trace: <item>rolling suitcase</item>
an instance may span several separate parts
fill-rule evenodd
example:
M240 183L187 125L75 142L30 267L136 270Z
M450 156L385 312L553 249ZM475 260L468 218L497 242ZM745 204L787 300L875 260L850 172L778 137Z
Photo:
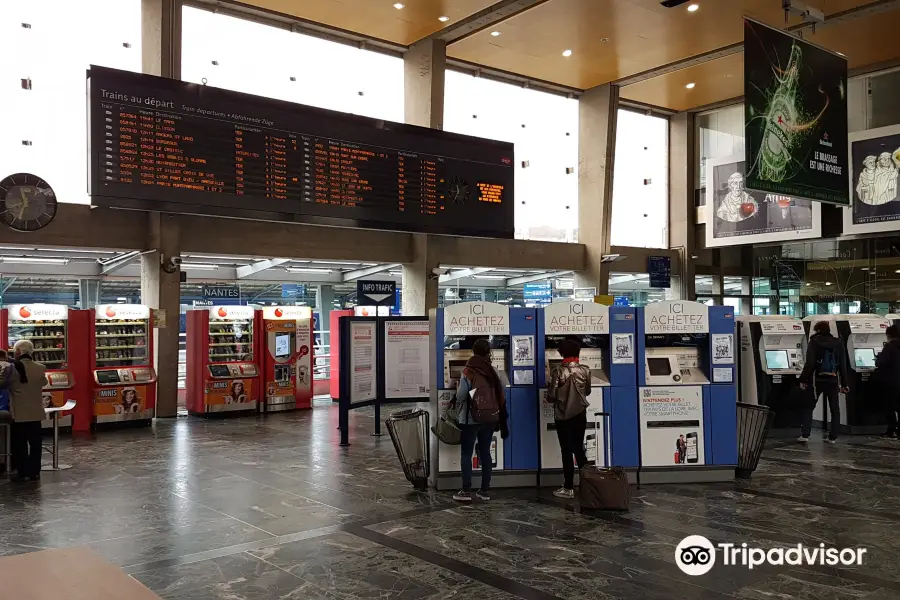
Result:
M625 470L620 467L604 467L589 465L580 470L580 484L578 492L579 503L582 508L601 510L613 510L628 511L630 502L630 488ZM596 412L595 417L600 416L605 420L609 419L609 414L605 412ZM604 440L608 439L608 427L604 427ZM597 452L598 464L601 453L598 447Z

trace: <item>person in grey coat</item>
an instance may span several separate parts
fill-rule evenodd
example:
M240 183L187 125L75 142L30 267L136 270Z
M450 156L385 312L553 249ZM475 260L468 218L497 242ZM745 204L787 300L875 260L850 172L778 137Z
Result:
M10 411L12 418L11 444L12 462L19 471L13 479L16 483L29 480L38 481L40 477L42 445L41 421L46 417L42 399L42 388L47 385L46 366L31 359L35 348L30 340L20 340L15 343L13 369L8 370L6 376L10 399Z

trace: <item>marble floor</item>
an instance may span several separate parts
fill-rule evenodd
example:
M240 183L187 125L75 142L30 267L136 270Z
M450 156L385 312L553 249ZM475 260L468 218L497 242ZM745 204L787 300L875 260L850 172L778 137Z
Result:
M73 545L89 546L167 600L322 599L443 600L455 598L500 599L756 599L886 600L900 598L900 464L900 442L846 437L833 447L814 437L807 447L778 437L771 440L753 480L725 484L645 486L634 491L632 510L624 514L580 510L576 503L555 499L548 490L499 491L491 502L459 507L446 493L416 493L403 477L389 437L372 438L373 414L365 408L351 415L351 447L338 447L337 408L327 405L302 413L212 421L184 417L157 423L152 427L63 440L63 460L76 466L68 471L44 474L41 484L0 483L0 556ZM674 546L690 533L713 540L767 548L801 544L867 548L862 566L719 567L701 578L684 575L675 564Z

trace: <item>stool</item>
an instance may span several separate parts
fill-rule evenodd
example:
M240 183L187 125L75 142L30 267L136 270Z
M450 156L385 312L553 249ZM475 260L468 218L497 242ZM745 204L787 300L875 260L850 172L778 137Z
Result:
M51 447L44 446L43 450L52 454L52 463L49 465L42 465L41 471L57 471L71 469L72 465L63 464L59 464L59 414L64 411L71 411L76 405L75 400L68 400L63 406L46 408L45 413L52 418L53 426L53 441Z

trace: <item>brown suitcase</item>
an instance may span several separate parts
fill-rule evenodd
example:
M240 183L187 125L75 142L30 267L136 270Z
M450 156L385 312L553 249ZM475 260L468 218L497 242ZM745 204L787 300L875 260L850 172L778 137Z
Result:
M630 502L630 489L626 472L622 467L603 468L592 466L587 466L580 470L579 503L582 508L602 510L615 510L628 511Z

